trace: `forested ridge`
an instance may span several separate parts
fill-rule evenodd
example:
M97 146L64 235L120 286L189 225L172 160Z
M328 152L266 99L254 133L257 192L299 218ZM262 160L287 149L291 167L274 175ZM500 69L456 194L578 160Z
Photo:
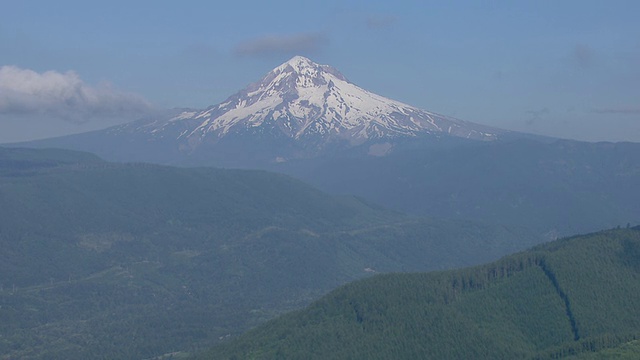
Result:
M0 149L0 359L150 358L170 353L192 353L211 346L288 311L301 308L341 284L380 272L435 270L477 264L530 246L541 240L517 228L484 225L465 221L444 221L406 216L348 196L331 196L287 176L265 172L201 168L184 169L158 165L108 163L90 154L59 150Z
M348 284L332 292L303 310L285 315L262 326L199 357L203 359L390 359L435 358L439 359L500 358L556 359L572 356L583 359L595 354L634 353L640 333L640 228L611 230L554 241L485 265L450 271L408 274L386 274Z

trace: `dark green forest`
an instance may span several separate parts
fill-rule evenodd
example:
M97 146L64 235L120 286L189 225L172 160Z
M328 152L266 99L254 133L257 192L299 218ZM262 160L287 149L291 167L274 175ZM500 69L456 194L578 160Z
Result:
M383 274L342 286L303 310L292 312L225 343L202 355L198 359L517 359L557 359L636 358L639 353L640 321L640 227L624 229L617 229L563 239L535 247L488 264L458 270L408 274Z
M442 270L490 261L542 241L519 228L483 225L465 221L444 221L413 217L389 211L352 196L333 197L286 176L266 172L199 168L186 169L144 164L116 164L103 161L93 155L61 150L0 149L0 359L150 358L159 355L192 353L232 337L288 311L301 308L340 285L381 272Z

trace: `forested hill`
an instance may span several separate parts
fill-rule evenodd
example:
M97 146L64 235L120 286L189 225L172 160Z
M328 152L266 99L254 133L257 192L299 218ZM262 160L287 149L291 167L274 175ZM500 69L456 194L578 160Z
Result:
M104 163L104 161L95 155L89 153L60 149L49 149L43 150L39 149L11 148L0 147L0 176L15 175L21 173L56 167L72 165Z
M551 242L486 265L451 271L409 274L386 274L349 284L334 291L303 310L285 315L202 355L201 359L472 359L560 358L571 356L577 360L620 355L631 356L638 353L637 340L640 334L640 227L605 231Z
M406 216L371 205L353 197L333 197L288 176L265 172L201 168L190 169L144 164L113 164L89 154L58 150L0 149L0 359L141 359L210 347L229 334L235 335L288 310L300 308L340 285L379 272L442 269L481 263L530 246L539 238L529 237L515 229L457 221L437 221Z

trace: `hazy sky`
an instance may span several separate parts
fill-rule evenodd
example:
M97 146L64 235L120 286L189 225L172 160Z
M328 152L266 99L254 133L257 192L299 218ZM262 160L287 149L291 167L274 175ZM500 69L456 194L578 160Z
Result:
M145 116L157 109L176 107L202 108L215 105L297 53L339 69L349 80L370 91L431 111L502 128L576 139L640 142L640 1L369 1L100 1L55 1L3 0L0 4L0 143L46 137L98 128Z

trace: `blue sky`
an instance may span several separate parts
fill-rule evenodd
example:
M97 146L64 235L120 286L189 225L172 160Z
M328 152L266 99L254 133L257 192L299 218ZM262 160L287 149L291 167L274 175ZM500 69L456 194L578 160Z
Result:
M176 107L202 108L216 104L296 54L336 67L351 81L368 90L428 110L492 126L547 135L593 141L640 141L640 2L636 1L316 1L239 1L225 2L199 1L111 1L105 2L4 0L0 6L0 142L17 141L96 129L148 115L156 109Z

